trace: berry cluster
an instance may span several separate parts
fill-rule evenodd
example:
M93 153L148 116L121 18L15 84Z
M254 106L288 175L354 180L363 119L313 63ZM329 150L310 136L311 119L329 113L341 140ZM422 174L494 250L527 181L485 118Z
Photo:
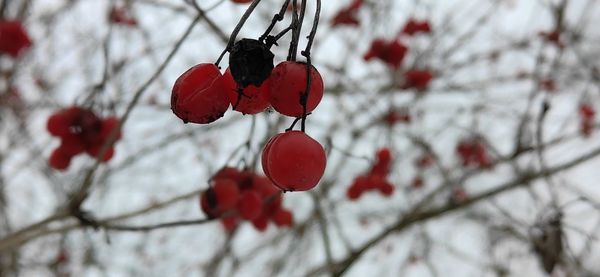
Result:
M307 64L300 62L285 61L272 68L273 56L264 44L256 40L244 39L235 44L230 57L230 66L223 76L215 64L200 64L193 67L180 76L175 83L172 91L171 106L174 113L185 122L204 124L211 123L224 115L231 104L234 110L247 114L255 114L263 111L270 105L281 114L294 117L300 117L313 111L322 100L324 88L323 81L318 71L311 64L310 77L310 90L306 93L307 77ZM258 56L267 56L254 61L249 60ZM261 44L252 46L249 44Z
M354 181L347 191L347 197L351 200L357 200L365 192L371 190L379 190L384 196L388 197L393 194L395 187L387 180L390 170L392 158L390 150L386 148L382 148L376 152L376 162L367 174L356 177Z
M398 40L388 41L381 39L375 39L372 43L370 48L367 52L363 57L365 61L369 61L376 58L384 62L391 67L395 69L399 68L403 61L408 50L408 47Z
M364 60L369 61L373 59L377 59L385 63L394 70L398 70L401 66L409 49L403 42L397 38L391 41L387 41L383 39L375 39L371 44L370 48L363 57ZM403 82L400 87L403 89L414 89L422 91L427 89L434 76L430 70L416 69L409 69L403 73ZM414 19L410 19L402 30L401 35L413 36L418 33L431 33L431 27L428 21L418 21Z
M332 27L343 25L350 26L357 26L361 24L358 18L358 12L363 4L363 0L354 0L350 5L341 9L333 18L331 23Z
M73 157L77 155L85 152L93 157L97 157L102 148L108 141L109 137L114 129L118 127L120 121L115 117L109 117L102 119L96 115L93 111L76 106L72 106L58 111L50 116L47 122L47 129L51 135L61 138L61 144L52 153L49 159L49 163L52 168L59 170L64 170L68 168ZM103 163L108 161L114 156L114 147L111 145L105 152L101 160ZM116 140L122 136L119 130Z
M317 185L324 173L326 165L326 156L323 147L315 140L301 131L287 131L287 132L276 135L269 140L264 149L262 155L262 164L263 170L268 178L272 181L274 185L284 191L304 191L309 190Z
M263 150L262 157L262 164L264 172L273 185L284 191L306 191L316 186L324 173L326 162L325 151L319 143L304 133L306 117L318 106L323 96L324 84L321 75L311 63L310 50L318 24L318 16L316 16L306 49L300 53L307 58L307 62L297 62L296 58L301 24L291 24L286 30L275 36L269 35L275 24L281 20L290 2L286 1L280 12L275 15L271 24L259 39L244 38L234 43L237 30L232 35L227 47L215 64L204 63L196 65L181 75L174 84L171 97L171 110L186 123L208 124L222 117L230 106L235 110L244 114L255 114L263 111L270 106L280 114L297 118L286 132L273 136ZM270 49L286 32L292 30L293 36L287 60L274 67L274 55ZM218 65L225 52L229 52L229 66L222 75ZM303 120L301 131L291 131L299 120ZM292 11L297 17L297 7L294 3ZM320 13L320 2L318 2L317 13ZM238 3L244 3L250 1L234 1ZM238 27L243 25L243 19ZM250 6L248 12L254 7Z
M6 54L14 58L18 57L22 53L32 45L32 42L29 37L26 30L20 21L0 21L0 54Z
M594 126L595 115L595 111L593 107L589 104L584 104L579 105L580 127L580 131L583 136L588 137L591 135Z
M456 152L462 160L462 165L466 167L470 166L474 166L480 168L488 168L491 166L491 162L488 156L484 143L479 138L476 137L468 139L463 140L456 146Z
M229 167L225 167L214 175L212 186L200 194L200 204L203 211L209 218L215 218L220 217L222 225L229 231L233 231L238 225L241 220L249 220L258 231L265 231L269 222L273 222L276 226L281 227L292 226L293 222L293 214L282 206L283 197L277 188L275 188L269 179L249 171L240 171L234 168Z
M431 28L430 23L426 20L420 21L413 18L411 18L405 25L400 33L408 36L412 36L418 33L431 33Z

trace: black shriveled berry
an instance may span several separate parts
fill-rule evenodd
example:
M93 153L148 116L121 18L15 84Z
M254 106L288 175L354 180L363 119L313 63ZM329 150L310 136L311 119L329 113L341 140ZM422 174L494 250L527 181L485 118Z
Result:
M258 87L269 77L274 67L273 61L274 55L265 44L257 40L251 39L242 39L234 44L230 52L229 60L229 64L232 76L237 83L244 88L251 84Z

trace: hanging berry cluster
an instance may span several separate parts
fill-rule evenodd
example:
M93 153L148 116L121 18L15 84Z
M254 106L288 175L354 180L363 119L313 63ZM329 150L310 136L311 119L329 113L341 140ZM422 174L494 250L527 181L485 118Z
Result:
M47 129L51 135L61 138L61 144L52 153L49 159L49 163L52 168L59 170L64 170L68 168L73 157L84 152L93 157L97 157L104 146L109 143L110 136L114 129L119 126L119 120L115 117L100 118L91 110L76 106L72 106L58 111L50 116L47 122ZM109 161L114 155L114 146L108 146L100 160L103 162ZM116 139L120 139L121 135L120 131L117 131Z
M20 21L0 21L0 54L5 54L15 58L19 57L22 53L32 45L32 42L26 30Z
M317 30L321 4L318 0L312 29L308 37L308 42L301 54L306 58L305 62L296 61L300 33L306 7L306 1L302 0L299 8L296 0L286 0L280 11L275 16L265 32L257 39L246 38L236 41L236 37L241 28L260 1L256 0L252 2L231 36L228 45L215 64L203 63L192 67L177 79L172 90L171 109L185 123L208 124L222 117L230 106L236 111L246 114L255 114L263 111L270 106L276 111L283 115L295 118L292 126L283 133L273 136L263 151L262 158L263 170L274 185L284 191L306 191L316 186L324 173L326 161L325 151L320 144L305 133L305 122L308 116L318 105L323 97L324 85L321 75L311 62L310 50ZM270 49L282 37L291 31L292 37L287 59L274 66L274 55ZM270 34L277 22L282 21L290 4L292 8L292 23L275 36ZM218 65L226 52L229 52L229 66L222 74ZM291 131L299 120L301 124L301 131ZM242 4L251 1L235 1Z
M420 33L426 34L431 33L432 30L429 22L425 20L421 21L411 18L407 22L397 37L391 40L386 40L380 38L373 40L369 49L362 58L366 61L370 61L376 59L383 62L394 70L399 70L402 65L409 50L408 46L402 42L401 37L411 37ZM422 91L427 89L434 76L430 70L424 69L412 68L404 71L402 75L403 82L399 85L403 89L414 89Z
M387 180L390 170L392 158L390 150L387 148L382 148L376 152L376 162L368 173L355 178L354 181L347 191L347 197L351 200L355 200L361 197L364 192L373 190L377 190L385 196L388 197L393 194L395 187Z
M456 147L456 152L459 156L462 162L462 165L466 167L471 166L482 168L488 168L491 166L491 162L487 154L487 151L484 144L481 139L477 137L461 140Z
M283 196L277 188L275 188L269 179L249 171L240 171L234 168L229 167L225 167L215 174L211 187L200 194L200 204L203 211L209 218L215 218L220 217L222 225L229 231L233 231L238 225L241 220L249 220L258 231L265 231L270 221L279 227L290 227L293 223L293 214L282 206Z

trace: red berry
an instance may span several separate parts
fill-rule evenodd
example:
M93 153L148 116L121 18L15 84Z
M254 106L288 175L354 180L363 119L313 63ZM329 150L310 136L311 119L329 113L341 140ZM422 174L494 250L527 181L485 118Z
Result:
M214 181L214 185L212 189L214 190L219 211L224 211L229 210L235 208L239 199L240 193L236 183L234 181L227 179L219 179Z
M47 125L47 129L50 134L54 136L63 137L64 137L70 134L70 123L63 112L61 111L60 111L53 114L48 118Z
M218 172L214 174L213 179L213 180L222 179L229 179L239 184L240 181L242 176L240 171L238 169L231 167L223 167L223 168L218 171Z
M284 209L280 209L276 211L272 217L273 222L279 227L284 227L286 226L291 227L293 224L293 214L288 210Z
M377 58L386 63L392 68L397 69L401 65L408 50L408 48L398 40L387 42L381 39L377 39L372 42L371 47L368 52L364 55L364 59L368 61L374 58Z
M425 90L428 86L430 82L433 78L433 76L431 72L427 70L408 70L404 75L404 88L414 88L418 90Z
M386 176L390 173L391 154L390 150L387 148L382 148L376 153L377 159L377 160L371 171L371 174L374 175Z
M313 188L323 176L326 164L326 157L324 149L317 141L300 131L289 131L279 135L277 139L272 142L268 148L266 153L263 151L263 158L266 154L266 172L273 182L282 189L288 191L305 191Z
M69 156L74 156L84 152L86 149L86 145L85 143L80 136L64 136L66 137L62 137L60 148L62 152Z
M227 216L229 217L225 217L220 220L221 223L228 233L234 231L237 226L239 222L239 220L237 217L231 216Z
M264 111L269 105L269 99L270 79L267 79L258 87L251 84L244 88L237 84L233 78L229 69L229 67L223 76L223 81L225 85L228 97L234 110L241 112L244 114L255 114Z
M262 215L257 218L251 221L253 225L258 231L263 232L267 229L268 225L268 218L264 215Z
M303 115L303 108L301 100L305 93L307 85L307 65L304 63L286 61L279 64L273 69L271 77L270 96L270 102L274 109L280 113L288 116L299 117ZM306 113L312 112L320 102L323 96L324 85L320 74L313 65L311 67L311 85L306 107Z
M96 143L87 149L87 153L91 156L95 158L100 154L100 151L104 145L104 143ZM104 153L104 154L101 160L103 162L107 162L112 159L115 153L114 147L109 147Z
M252 178L253 189L259 193L263 199L268 200L269 198L273 198L274 199L276 195L280 195L280 190L275 187L271 181L271 180L265 177L256 175Z
M137 20L129 14L129 11L124 7L114 7L110 12L109 17L109 21L113 23L130 26L136 26L137 24Z
M26 31L21 22L17 21L0 21L0 54L7 54L15 58L18 57L21 53L32 45L32 43Z
M270 138L270 139L265 146L262 153L261 160L261 164L264 172L267 177L272 181L269 170L268 166L268 159L270 151L272 144L284 133L280 133Z
M113 129L118 128L119 123L119 119L116 117L112 116L104 119L101 126L100 137L104 140L108 139L108 138L111 133ZM119 130L116 135L116 139L121 139L122 135L121 131Z
M245 191L241 196L239 200L237 205L237 209L242 218L249 220L253 220L257 218L261 215L262 211L262 205L263 205L261 197L257 192L251 191Z
M225 86L222 79L222 75L216 65L212 64L198 64L181 75L176 81L172 90L171 103L171 108L175 115L176 115L186 123L189 122L201 124L205 124L210 123L222 117L228 108L230 103L227 93L225 93Z
M52 168L59 170L64 170L68 168L70 164L72 157L62 152L61 148L56 148L52 153L49 159L49 163Z
M351 200L355 200L359 198L362 194L363 193L363 189L359 186L354 183L348 188L347 193L347 197Z
M383 116L383 121L385 122L389 125L391 126L397 123L410 123L411 119L411 115L406 111L392 111Z
M407 34L405 35L411 36L417 33L421 32L426 33L430 33L431 31L431 27L428 21L420 21L411 18L406 24L402 30L402 34Z
M388 197L392 195L395 189L395 187L391 184L387 182L382 182L384 183L380 183L377 188L384 196Z
M254 0L232 0L233 3L242 4L250 3Z

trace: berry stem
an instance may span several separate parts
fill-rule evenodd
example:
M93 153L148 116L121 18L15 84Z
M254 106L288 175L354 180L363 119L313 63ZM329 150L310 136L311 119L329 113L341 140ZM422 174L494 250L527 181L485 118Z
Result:
M226 52L229 52L234 44L237 36L243 26L261 0L254 0L247 9L234 29L231 34L226 47L220 55L215 64L218 67Z
M308 98L310 94L312 82L312 71L311 58L310 53L314 39L316 35L317 30L320 17L321 5L321 0L316 0L317 4L315 15L312 28L310 33L308 37L308 42L304 51L300 53L307 58L306 66L307 82L306 89L300 100L303 108L303 112L301 126L301 131L305 133L305 123L307 116L307 106ZM305 4L305 0L303 0L303 4Z
M268 36L271 32L277 22L282 21L284 18L285 13L289 5L290 0L285 0L284 4L280 10L279 13L275 14L270 24L264 33L259 37L259 41L263 42L264 43Z
M298 16L297 0L294 0L293 5L293 16L292 25L293 29L292 38L290 45L288 57L287 61L295 61L299 42L299 38L301 33L302 25L304 18L306 7L306 0L302 0L300 11L300 15Z

